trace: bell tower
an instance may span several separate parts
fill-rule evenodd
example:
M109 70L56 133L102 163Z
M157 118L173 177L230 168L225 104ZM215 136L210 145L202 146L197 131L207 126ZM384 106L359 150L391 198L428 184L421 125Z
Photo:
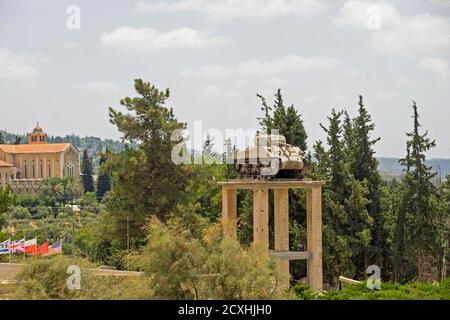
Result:
M36 124L38 125L34 128L32 133L28 134L28 144L44 144L48 143L47 139L48 137L47 135L42 129L39 125L39 123Z

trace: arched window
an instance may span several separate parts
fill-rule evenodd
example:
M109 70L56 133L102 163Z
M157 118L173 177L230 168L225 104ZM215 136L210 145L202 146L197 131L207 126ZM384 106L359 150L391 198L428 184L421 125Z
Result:
M43 160L40 160L40 178L44 178L43 173L44 173L43 170L44 166L43 164Z
M35 162L36 161L32 160L32 179L35 179Z
M68 176L68 177L73 178L74 174L74 162L71 160L69 160L67 164Z
M50 177L52 177L52 173L51 169L52 167L51 166L51 162L49 159L48 164L48 172L47 176Z
M24 164L24 178L27 179L28 177L28 169L27 162L25 159Z

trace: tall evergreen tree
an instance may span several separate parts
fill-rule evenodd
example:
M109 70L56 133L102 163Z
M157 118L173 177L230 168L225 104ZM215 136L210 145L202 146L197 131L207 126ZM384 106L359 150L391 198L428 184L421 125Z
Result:
M5 143L4 139L3 134L4 133L0 132L0 144L4 144Z
M97 184L96 196L98 200L101 200L106 193L107 192L111 190L111 175L105 167L104 165L105 165L107 161L110 154L109 148L104 151L106 152L102 152L100 156L99 165L99 172Z
M448 272L449 266L448 262L450 258L450 249L449 251L450 243L450 175L447 175L445 180L439 189L439 194L437 200L438 204L437 205L439 208L436 222L437 234L437 246L436 255L438 259L439 271L439 275L440 279L444 279L448 276Z
M113 196L116 200L115 207L110 210L114 212L115 222L114 230L125 240L127 220L129 223L129 229L133 238L138 237L142 240L143 234L142 227L150 216L154 215L164 220L176 207L179 203L184 201L187 178L186 172L183 166L175 164L172 160L172 150L182 142L182 137L173 140L173 135L176 131L184 129L186 125L177 120L172 109L166 106L166 101L170 95L169 89L161 91L153 85L138 78L135 82L136 98L126 97L119 102L128 112L124 113L113 108L109 108L110 122L115 125L122 134L122 139L128 143L138 143L138 148L128 148L123 152L112 156L107 163L107 167L113 175Z
M402 205L399 211L396 228L395 249L396 261L395 268L396 280L414 278L420 280L426 279L428 266L426 264L430 262L436 243L435 213L436 211L432 199L436 192L436 188L432 183L432 179L436 174L431 172L431 168L425 164L426 156L426 152L435 146L435 141L427 137L428 131L422 134L419 132L420 126L417 105L413 101L413 131L408 133L407 150L407 156L399 161L405 169L405 174L403 179L404 187ZM406 274L400 274L400 269L407 270ZM412 268L407 268L406 264L412 266Z
M92 161L86 149L85 149L83 153L81 172L82 174L82 181L85 193L94 191L93 172Z
M281 135L285 136L287 143L300 147L300 149L306 152L307 148L307 134L301 116L293 105L286 107L281 93L281 89L278 89L272 106L268 106L266 99L260 94L256 95L261 99L262 108L260 109L264 112L264 116L258 119L263 130L269 133L273 130L277 129Z
M387 253L388 246L387 239L387 234L385 228L384 214L381 201L383 188L381 177L378 171L378 162L375 156L374 146L381 138L372 139L371 136L375 126L364 104L363 98L360 94L358 105L358 114L352 121L347 114L344 125L344 138L347 148L346 154L347 154L351 172L355 179L361 182L366 181L368 189L368 202L366 206L367 211L374 221L371 231L372 239L370 246L370 250L365 258L367 264L369 258L371 263L383 267L389 256Z
M347 135L354 130L346 116L342 122L343 112L338 112L333 109L327 126L321 125L327 135L327 150L319 140L314 147L316 162L314 166L314 174L321 179L331 180L324 189L324 257L326 268L326 278L336 284L339 275L346 275L354 277L363 277L365 270L365 256L371 240L370 230L373 220L367 211L368 199L368 190L366 180L360 181L356 179L351 172L346 141Z

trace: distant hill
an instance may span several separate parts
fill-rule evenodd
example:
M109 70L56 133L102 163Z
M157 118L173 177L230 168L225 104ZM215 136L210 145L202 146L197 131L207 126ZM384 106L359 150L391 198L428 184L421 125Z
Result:
M393 176L401 176L403 173L403 169L399 163L399 158L388 158L383 157L377 158L379 163L378 168L382 175L386 177ZM427 165L432 167L434 172L440 173L441 178L444 178L445 176L450 174L450 159L430 159L426 161Z
M101 139L97 137L81 137L73 134L62 137L58 136L49 136L49 142L54 143L68 142L71 143L81 151L87 149L89 154L94 158L94 169L97 169L99 158L99 153L107 147L112 151L116 153L124 150L125 144L117 140L105 139ZM379 164L378 168L384 178L389 179L396 177L400 177L403 173L402 167L400 165L397 158L379 157L378 160ZM440 173L441 178L443 178L447 175L450 175L450 159L430 159L426 161L427 165L431 166L435 172ZM26 143L27 139L25 134L14 134L0 130L6 143L13 143L16 141L16 137L20 138L21 143Z

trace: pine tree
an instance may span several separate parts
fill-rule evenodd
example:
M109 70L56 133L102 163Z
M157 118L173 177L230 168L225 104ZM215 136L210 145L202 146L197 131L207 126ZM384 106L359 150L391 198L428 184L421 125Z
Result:
M85 149L83 153L82 164L81 172L82 174L82 181L85 193L94 191L93 172L92 162L90 157L88 154L87 150Z
M5 143L4 139L3 134L4 133L0 132L0 144L4 144Z
M261 109L264 113L263 117L258 119L263 130L270 134L274 130L279 130L279 134L285 136L287 143L300 147L300 149L306 152L307 148L307 134L301 116L293 105L286 107L284 104L283 98L281 93L281 89L279 89L275 95L275 99L272 106L268 105L265 98L259 94L257 95L261 100L262 105Z
M104 166L107 161L110 154L110 152L107 148L104 153L103 151L100 156L99 165L99 172L97 184L96 196L99 201L100 201L107 192L111 190L111 176L109 172L104 168Z
M107 163L107 169L112 173L113 181L112 195L115 199L116 207L109 209L114 212L115 220L114 230L122 237L124 243L126 239L122 236L126 233L126 223L128 219L132 238L143 236L142 227L150 216L154 215L163 220L174 211L178 204L185 201L185 191L187 180L187 175L183 166L175 164L172 160L172 150L182 142L182 137L173 140L174 133L185 128L185 124L178 121L174 114L173 109L166 107L166 102L170 95L169 89L161 91L153 85L138 78L135 82L136 98L126 97L120 101L121 105L126 108L127 112L123 112L109 108L110 122L115 125L122 134L122 138L125 142L138 144L138 148L128 148L123 152L112 156Z
M436 245L435 208L432 200L436 192L436 188L432 183L432 179L436 174L431 172L431 167L426 166L425 162L426 156L426 152L435 146L435 141L428 138L428 131L422 134L419 132L420 126L417 105L413 101L413 131L408 133L407 150L407 156L399 161L405 169L404 186L402 205L399 211L396 229L395 247L396 257L396 274L397 278L408 278L412 277L419 280L423 280L427 278L427 268L426 263L429 263ZM403 275L398 274L402 266L407 269L406 263L413 267L410 271ZM405 259L405 257L410 257L410 259Z

